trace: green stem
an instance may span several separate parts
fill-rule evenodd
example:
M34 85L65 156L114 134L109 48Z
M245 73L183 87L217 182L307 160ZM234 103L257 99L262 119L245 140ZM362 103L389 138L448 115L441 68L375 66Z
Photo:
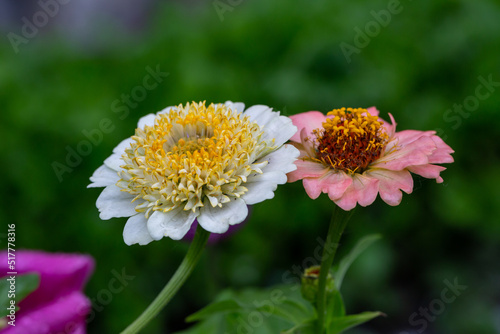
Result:
M345 211L336 205L335 206L330 223L326 241L324 245L318 283L318 291L316 303L316 307L318 315L318 334L323 334L325 326L326 298L326 284L327 276L331 268L340 239L348 221L352 215L354 210Z
M137 333L155 317L167 304L185 282L193 270L201 255L209 237L211 234L198 225L194 238L186 255L178 268L168 283L143 313L120 334L130 334Z

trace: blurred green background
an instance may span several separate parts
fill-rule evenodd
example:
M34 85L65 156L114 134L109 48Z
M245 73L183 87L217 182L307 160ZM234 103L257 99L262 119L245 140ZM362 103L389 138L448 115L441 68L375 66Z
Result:
M222 1L147 1L143 3L106 1L106 10L80 11L81 0L67 3L37 33L13 47L11 31L22 37L23 15L30 19L41 9L39 5L12 10L9 22L3 24L0 51L0 111L2 198L0 220L17 224L17 247L58 252L86 252L96 258L96 269L84 292L94 301L95 317L88 323L88 333L114 333L124 328L149 304L172 274L188 248L186 243L164 240L144 246L125 246L121 235L125 219L100 220L95 205L100 189L86 189L90 176L122 139L132 135L139 117L187 101L223 102L229 100L268 105L288 116L313 109L326 112L334 108L377 106L383 117L392 112L400 129L437 130L455 151L455 161L443 174L443 184L415 176L414 193L403 197L401 205L392 208L378 199L372 206L357 209L343 239L340 255L364 235L381 232L383 239L369 249L348 272L343 292L348 313L377 309L387 314L349 333L500 333L500 173L500 112L500 4L496 1L402 1L398 4L384 0L355 2L262 0ZM275 198L254 206L250 221L235 235L209 248L188 283L144 333L171 333L188 327L182 319L209 303L219 291L227 287L268 286L282 283L282 274L311 256L318 244L315 238L325 235L332 206L326 195L311 201L299 182L278 187ZM440 298L446 282L456 280L468 288L424 327L410 322L411 315ZM113 128L87 150L75 164L58 177L53 162L66 165L68 150L84 149L85 133L99 128L102 119L109 119ZM133 278L122 291L103 304L102 295L115 271L123 270ZM141 90L147 67L169 73L153 90ZM124 107L122 95L147 93ZM11 9L20 5L10 0Z

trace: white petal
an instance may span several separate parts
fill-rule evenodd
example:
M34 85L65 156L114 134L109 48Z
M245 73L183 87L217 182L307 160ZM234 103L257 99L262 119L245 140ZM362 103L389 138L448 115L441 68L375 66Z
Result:
M170 239L178 240L182 239L189 230L198 213L194 213L190 210L187 211L181 207L165 213L161 211L155 211L149 218L147 222L147 228L152 238L156 240L159 240L165 236L172 238Z
M274 145L279 147L291 138L297 131L297 127L293 124L291 119L284 116L280 116L279 112L275 112L269 107L261 105L255 105L246 110L244 114L250 117L251 120L262 126L264 131L263 140L270 140L275 139Z
M100 213L100 219L106 220L115 217L129 217L138 213L134 210L136 205L141 204L136 202L132 203L134 196L128 193L123 191L115 185L110 185L105 188L100 195L97 200L96 205Z
M122 154L113 153L113 154L104 161L104 164L111 169L118 172L119 171L123 170L122 169L120 166L124 165L125 163L122 158Z
M138 128L143 129L144 129L145 125L147 125L151 127L154 125L156 115L154 114L149 114L139 119L138 126Z
M205 206L200 210L200 214L198 218L198 223L206 230L213 233L223 233L227 231L230 225L240 224L248 216L248 208L244 200L232 198L230 202L222 204L222 207L213 207L206 199Z
M87 188L98 187L105 187L116 183L120 178L117 173L117 172L111 169L104 165L102 165L96 170L90 178L90 180L92 183L87 186Z
M287 178L285 173L278 171L275 171L262 174L248 176L248 181L244 185L248 190L241 198L249 205L255 204L274 197L274 192L277 188L277 184L283 184L287 182Z
M130 217L127 221L124 228L123 233L124 242L128 245L137 244L141 245L145 245L149 243L154 240L149 233L147 227L147 220L142 212L134 216Z
M121 156L121 155L125 153L125 149L130 147L130 144L135 141L131 138L127 138L121 142L113 149L113 153L115 153Z
M157 115L168 113L169 113L171 109L176 108L175 106L169 106L158 112L157 111Z
M244 103L238 102L227 101L226 100L225 105L228 106L231 110L236 111L239 113L241 113L244 111L245 105Z
M280 171L286 174L293 171L297 169L296 165L294 163L300 155L300 151L296 148L294 146L286 144L277 150L263 157L256 162L264 161L268 161L268 164L261 170L265 173L275 171Z

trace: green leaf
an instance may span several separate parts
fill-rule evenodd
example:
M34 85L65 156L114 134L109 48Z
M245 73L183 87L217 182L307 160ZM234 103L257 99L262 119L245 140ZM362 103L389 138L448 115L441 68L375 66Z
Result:
M330 324L327 328L327 334L338 334L343 332L348 329L359 325L379 316L384 315L383 313L379 312L363 312L363 313L336 318L333 318Z
M40 279L38 274L34 273L32 274L27 274L3 277L0 281L0 317L3 317L9 314L10 311L7 309L11 304L11 300L15 300L16 310L18 309L18 305L25 297L38 288ZM11 282L15 282L15 287L13 286L11 291ZM12 276L16 280L9 280Z
M347 271L356 258L373 243L381 238L381 235L377 234L372 234L374 235L369 235L363 238L359 241L357 243L354 247L349 253L349 254L342 259L334 275L334 280L337 290L340 290L344 277Z
M334 292L329 298L327 302L327 319L330 318L334 318L341 317L345 316L345 308L343 300L341 295L339 291L334 291Z
M210 334L248 332L275 334L287 330L289 331L284 333L305 334L314 334L308 330L308 323L312 323L316 316L315 311L311 304L302 298L299 285L283 285L265 289L259 289L251 288L236 292L231 290L225 290L217 297L215 302L188 317L187 322L200 321L195 325L181 334Z
M281 334L316 334L316 327L315 329L316 323L312 320L306 323L295 326L292 328L288 330L281 332Z
M199 321L207 318L215 314L221 314L229 312L236 312L244 309L234 300L223 300L221 301L215 302L211 304L197 312L187 317L186 320L188 322Z

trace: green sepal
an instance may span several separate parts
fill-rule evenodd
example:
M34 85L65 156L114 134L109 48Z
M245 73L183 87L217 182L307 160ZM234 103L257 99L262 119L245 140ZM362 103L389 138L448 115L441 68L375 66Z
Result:
M338 334L343 332L351 328L362 324L373 319L373 318L384 315L383 313L379 312L364 312L359 314L353 315L349 315L342 317L335 318L331 318L326 328L326 334Z

